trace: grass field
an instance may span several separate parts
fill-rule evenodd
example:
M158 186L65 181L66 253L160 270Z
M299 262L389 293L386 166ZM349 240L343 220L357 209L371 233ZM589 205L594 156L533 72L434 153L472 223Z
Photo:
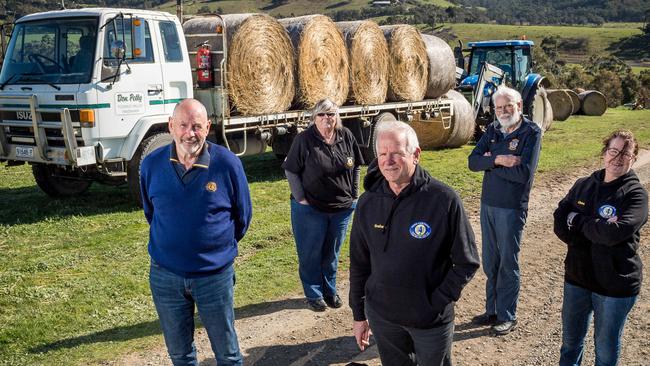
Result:
M373 1L367 0L342 0L338 1L328 0L290 0L286 4L279 6L273 6L270 1L238 0L224 0L220 1L185 1L184 8L184 12L194 14L199 9L205 6L216 12L217 8L221 8L225 14L255 12L264 12L274 16L280 15L286 17L293 15L297 16L309 14L324 14L342 10L357 10L371 5ZM444 8L456 5L448 1L442 0L421 0L420 2L424 4L433 4ZM175 13L176 5L176 1L171 1L160 6L160 9L168 12Z
M585 38L589 39L589 44L587 53L600 52L607 49L612 44L622 39L642 34L637 23L608 23L603 26L598 27L592 26L527 26L487 24L458 23L456 24L447 24L463 43L470 41L496 39L518 39L523 35L532 40L539 46L544 37L555 35L564 38Z
M0 291L0 364L16 365L37 364L88 364L114 359L121 354L145 349L163 343L148 286L147 225L140 210L131 204L126 187L116 188L93 186L87 194L74 199L58 200L47 198L35 185L28 166L6 168L3 164L0 168ZM240 314L252 306L300 291L289 219L288 187L277 160L270 154L244 159L253 198L254 218L250 231L240 245L241 252L237 262L236 305ZM571 169L595 161L601 138L614 128L625 126L633 130L644 147L650 147L650 111L615 110L610 110L602 117L571 117L567 122L557 123L545 136L539 170L541 174ZM424 152L421 164L435 176L457 189L465 200L479 197L481 174L468 172L466 158L472 146L455 149ZM347 248L343 248L342 267L347 267Z

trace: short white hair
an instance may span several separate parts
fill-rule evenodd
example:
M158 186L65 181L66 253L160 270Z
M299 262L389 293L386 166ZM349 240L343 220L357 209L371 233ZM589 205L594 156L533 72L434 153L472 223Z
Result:
M520 93L516 90L506 86L506 85L501 84L493 95L492 100L494 104L498 98L505 98L511 102L516 104L522 102L522 98Z
M404 136L406 144L405 148L406 148L407 153L411 154L415 152L418 147L419 149L419 142L415 130L409 125L403 122L399 121L386 121L379 123L376 127L375 132L376 136L375 143L375 151L379 150L378 149L378 145L381 134L392 133Z
M328 98L326 98L317 102L312 109L310 120L310 126L315 123L316 118L317 114L322 113L334 113L336 122L335 129L342 129L342 122L339 113L339 106L335 102Z

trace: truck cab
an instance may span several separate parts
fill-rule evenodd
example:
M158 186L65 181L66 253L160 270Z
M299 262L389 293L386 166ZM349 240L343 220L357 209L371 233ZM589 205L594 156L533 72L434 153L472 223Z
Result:
M51 196L72 195L85 191L93 180L114 185L124 183L132 160L144 138L156 131L166 131L168 118L177 102L192 95L192 79L181 26L176 17L168 13L128 9L90 8L86 9L53 11L28 15L15 22L0 74L0 160L12 165L31 163L38 186Z

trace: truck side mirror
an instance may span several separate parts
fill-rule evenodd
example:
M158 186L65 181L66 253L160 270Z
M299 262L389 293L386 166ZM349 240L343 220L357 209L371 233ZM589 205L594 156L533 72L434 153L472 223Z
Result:
M143 19L136 17L132 18L132 29L133 51L133 58L137 59L148 58L145 40L145 23Z
M125 58L126 52L126 48L124 42L121 40L115 40L111 42L110 49L111 56L119 60L123 60Z
M465 69L465 61L464 56L462 51L463 47L463 43L459 40L459 45L453 48L454 56L456 61L456 65L460 68Z

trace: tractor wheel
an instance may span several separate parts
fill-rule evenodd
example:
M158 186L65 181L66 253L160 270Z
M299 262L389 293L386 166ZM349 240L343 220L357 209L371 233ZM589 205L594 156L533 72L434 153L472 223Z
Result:
M140 170L142 162L146 156L155 150L163 146L170 144L173 140L170 134L166 132L157 132L143 140L130 161L129 161L127 169L127 180L129 187L130 193L133 199L138 206L142 207L142 201L140 187Z
M54 198L75 196L83 193L87 191L91 185L92 181L83 179L78 174L72 174L64 169L53 165L45 164L32 164L32 173L39 188L49 196Z
M551 105L548 99L546 90L542 87L539 87L537 90L531 105L529 107L529 113L528 117L539 126L543 133L544 132L549 129L553 121L553 114Z
M367 166L377 157L375 148L376 144L376 131L377 127L380 123L393 121L397 121L395 115L389 112L383 112L373 118L372 126L369 128L372 128L370 139L369 147L361 147L361 152L365 162Z

